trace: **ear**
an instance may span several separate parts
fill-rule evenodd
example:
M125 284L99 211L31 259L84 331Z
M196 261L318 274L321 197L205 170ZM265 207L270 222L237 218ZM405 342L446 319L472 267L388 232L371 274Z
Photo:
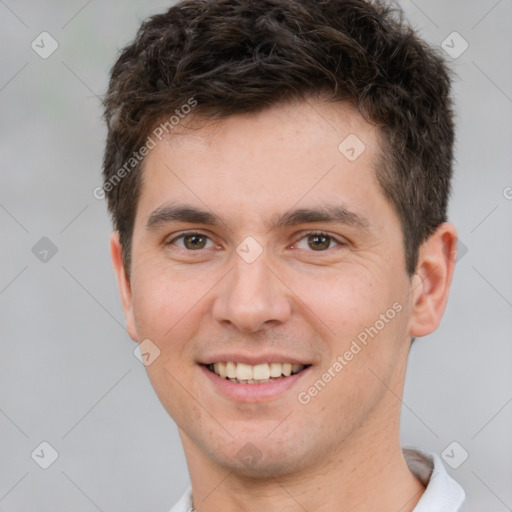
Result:
M133 310L131 287L125 268L122 256L122 247L119 236L119 232L116 231L111 234L110 241L110 247L112 262L116 275L124 314L126 323L126 328L130 336L134 341L138 341L136 333Z
M455 265L457 249L457 233L455 227L449 223L442 223L436 230L420 247L416 272L411 280L412 312L409 328L409 334L413 337L424 336L431 333L437 329L445 310L447 302Z

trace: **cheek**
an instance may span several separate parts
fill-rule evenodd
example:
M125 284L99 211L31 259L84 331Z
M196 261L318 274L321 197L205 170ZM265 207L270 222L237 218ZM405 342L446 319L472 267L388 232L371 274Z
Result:
M342 386L344 393L353 393L352 398L357 401L363 399L359 392L369 386L376 384L374 375L370 373L370 367L377 375L388 376L403 352L407 326L408 309L405 301L407 289L400 275L388 271L376 272L374 268L367 268L355 265L341 269L336 273L322 279L314 278L305 286L299 286L299 280L295 284L298 296L302 298L307 306L304 310L314 324L324 329L327 352L323 362L322 372L330 370L338 376L332 389ZM342 370L338 372L331 366L341 357Z
M193 375L187 374L195 370L195 354L196 344L194 340L199 338L201 333L208 329L207 325L210 321L211 297L208 292L214 285L212 274L190 277L160 265L155 264L145 269L145 273L140 273L134 281L132 289L133 296L134 318L139 340L150 339L158 348L160 356L146 369L154 387L161 400L165 400L167 395L179 397L183 390L173 378L174 375L180 382L193 381ZM166 408L175 407L171 404L167 404Z
M175 420L179 427L185 427L190 421L190 417L199 417L200 407L194 400L191 400L190 395L182 383L191 382L191 377L187 374L187 370L183 368L179 353L173 350L166 353L162 352L161 356L154 361L151 365L146 367L147 373L152 386L159 400L169 415ZM174 366L169 363L168 356L174 354L172 358Z
M392 279L384 279L375 273L360 266L349 265L345 267L336 269L323 275L319 274L313 277L295 276L293 287L294 292L310 311L309 316L317 318L316 323L324 323L331 335L345 340L375 323L381 313L385 313L400 296L399 288L393 284Z
M193 279L182 279L179 274L161 265L149 265L134 277L132 288L132 296L135 321L137 328L138 334L152 339L166 341L170 338L179 339L176 335L198 311L201 307L201 303L208 285L204 280L197 276Z

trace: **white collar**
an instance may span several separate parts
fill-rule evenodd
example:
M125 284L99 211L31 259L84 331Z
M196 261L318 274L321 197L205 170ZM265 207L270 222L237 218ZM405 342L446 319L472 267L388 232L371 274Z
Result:
M411 471L426 487L425 491L416 506L413 512L431 512L434 510L437 512L457 512L465 498L465 493L463 489L447 472L439 456L435 453L429 453L413 448L403 448L404 457Z

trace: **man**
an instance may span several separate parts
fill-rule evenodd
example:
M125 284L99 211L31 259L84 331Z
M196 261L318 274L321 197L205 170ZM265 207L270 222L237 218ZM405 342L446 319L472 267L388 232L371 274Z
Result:
M105 103L108 135L104 164L104 187L115 228L110 244L128 330L145 354L149 378L164 407L177 424L187 460L192 486L171 512L296 511L336 511L451 512L459 509L465 493L448 475L437 455L400 447L399 416L408 353L413 339L435 331L444 312L454 268L457 231L445 220L452 168L453 127L449 77L442 59L384 4L359 0L189 0L144 22L134 42L124 49L114 67Z

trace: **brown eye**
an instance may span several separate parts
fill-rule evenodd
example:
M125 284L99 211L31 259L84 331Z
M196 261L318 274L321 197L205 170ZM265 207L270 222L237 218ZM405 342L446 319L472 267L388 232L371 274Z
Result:
M320 234L314 234L308 236L308 245L311 249L316 250L321 250L328 249L331 243L331 237L326 235Z
M207 239L208 238L204 236L199 234L194 234L188 235L183 236L183 240L185 248L192 250L201 249L205 247Z
M211 241L209 237L201 233L186 233L178 236L166 243L167 246L171 246L173 245L178 247L181 249L191 251L198 251L202 249L206 249L214 247L215 244Z
M326 252L327 250L337 246L341 246L346 245L341 241L326 233L308 233L299 240L294 246L299 249L310 250L318 252Z

